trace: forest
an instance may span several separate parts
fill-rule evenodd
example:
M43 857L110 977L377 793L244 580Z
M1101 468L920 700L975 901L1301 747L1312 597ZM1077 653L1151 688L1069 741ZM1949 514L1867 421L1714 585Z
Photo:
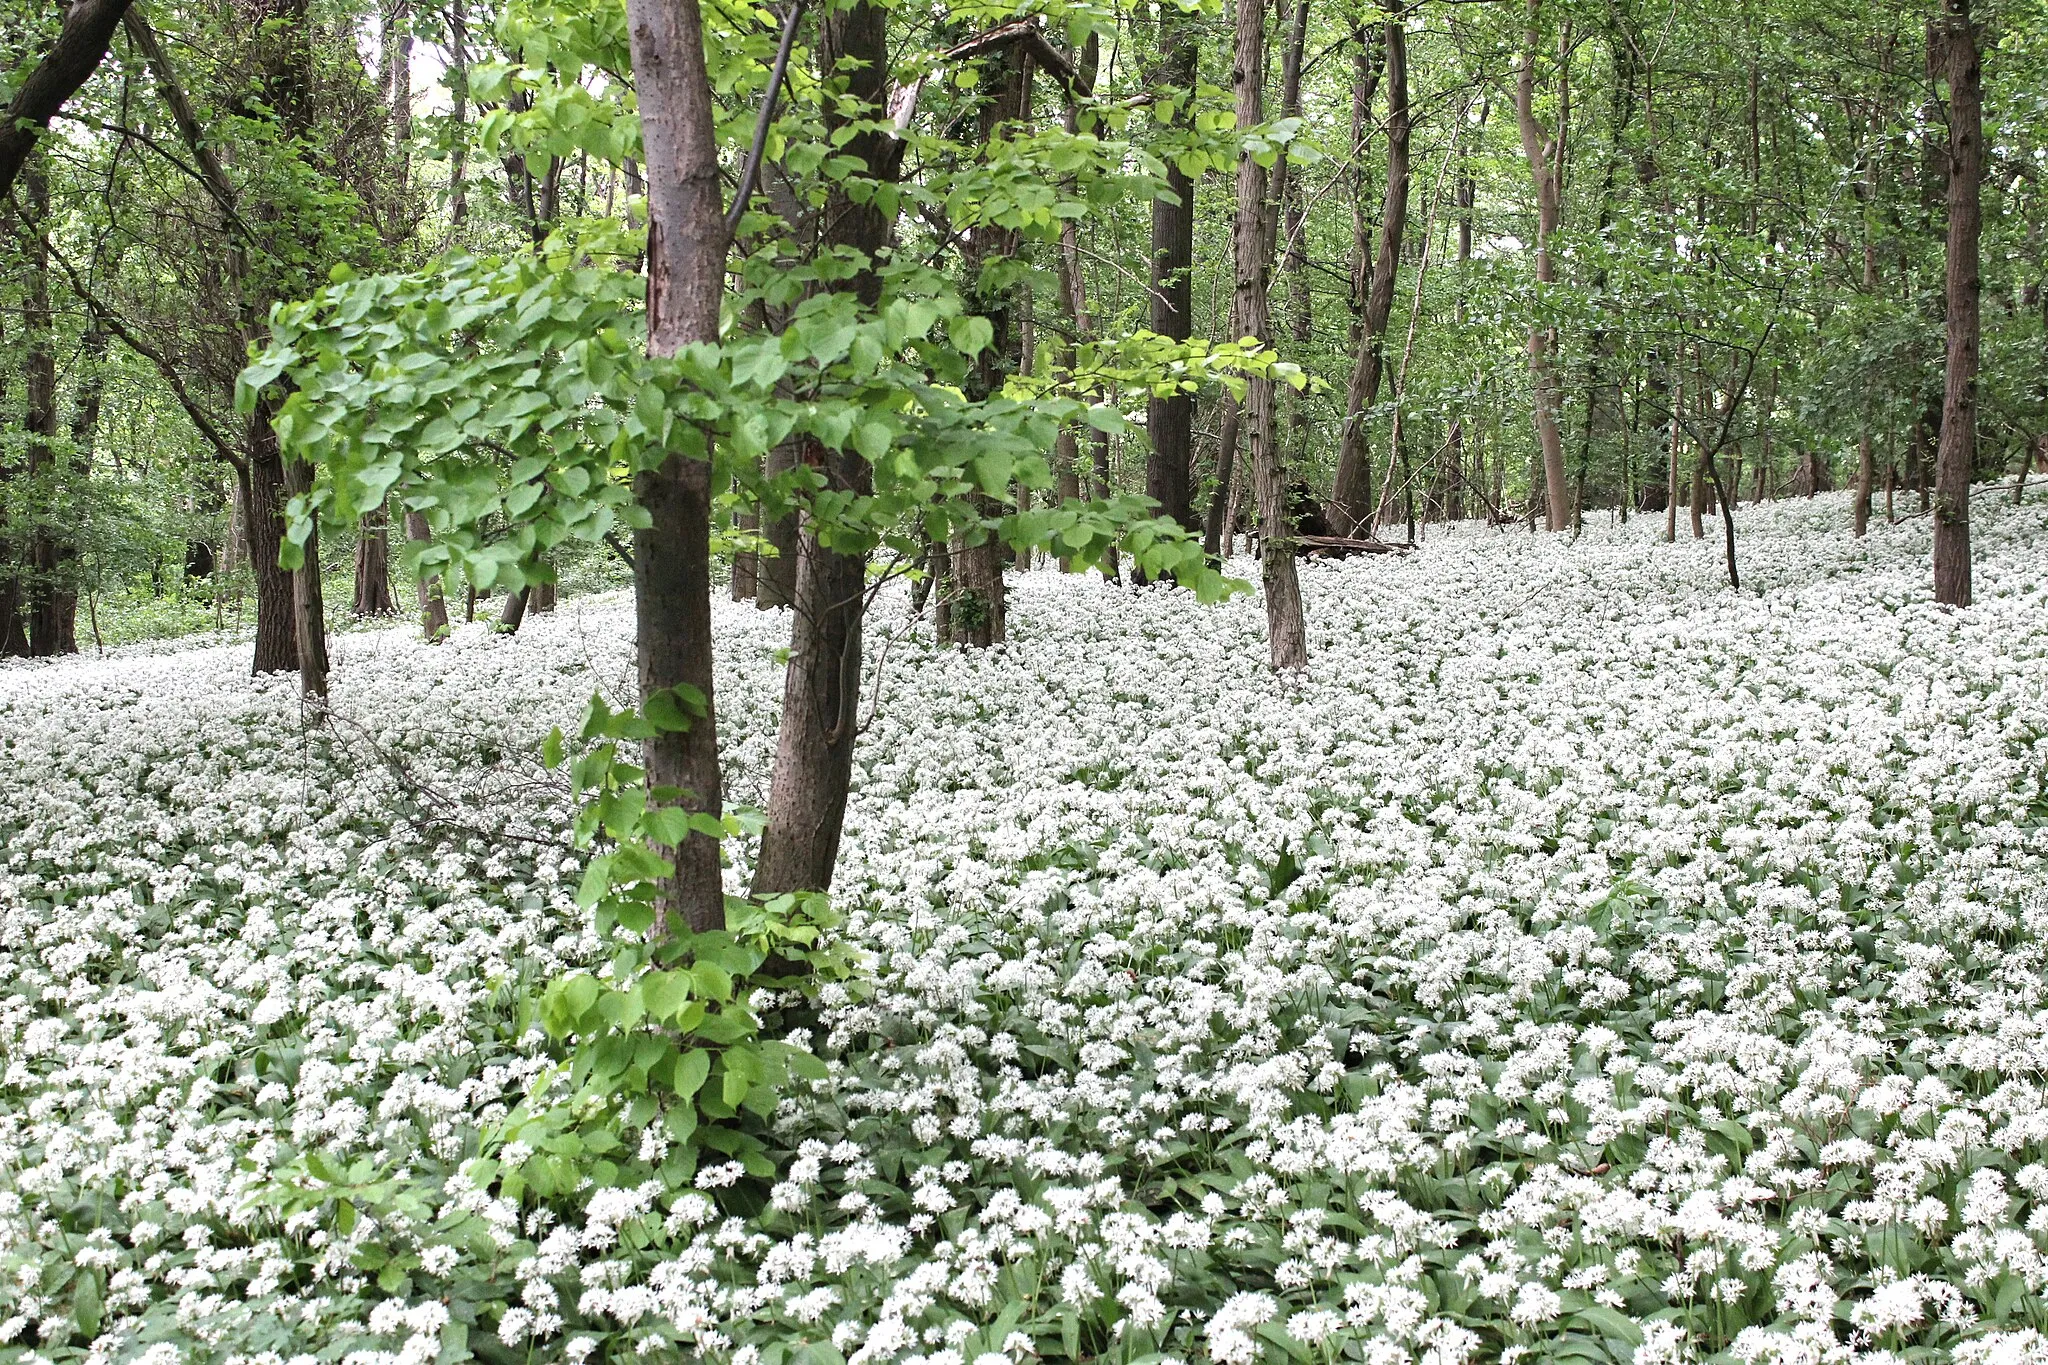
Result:
M726 1365L2048 1365L2048 8L2032 0L0 0L0 1365L605 1365L649 1358Z

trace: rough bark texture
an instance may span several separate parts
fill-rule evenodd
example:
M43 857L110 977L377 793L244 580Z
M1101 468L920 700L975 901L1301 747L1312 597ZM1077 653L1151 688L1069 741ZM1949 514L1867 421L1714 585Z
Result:
M655 358L670 357L690 344L717 340L726 250L713 104L702 43L702 23L696 0L628 0L629 36L647 160L648 227L648 351ZM639 685L643 700L675 689L692 688L703 701L704 714L682 732L664 733L646 742L644 757L648 787L694 811L717 816L722 805L713 677L710 536L712 489L709 456L672 448L646 452L634 482L635 494L651 522L633 536ZM724 927L724 898L719 843L694 832L672 853L676 871L659 896L659 934L677 917L697 932Z
M70 97L89 79L105 56L113 34L129 7L129 0L73 0L65 10L58 37L21 82L0 119L0 199L8 193L44 130Z
M1243 424L1249 448L1258 515L1261 565L1272 667L1277 671L1299 670L1307 665L1306 637L1294 557L1294 539L1288 513L1285 471L1275 439L1274 382L1269 378L1252 378L1247 384ZM1234 230L1236 312L1242 333L1266 341L1270 332L1267 292L1272 238L1266 226L1267 171L1249 154L1240 157L1237 176L1237 214ZM1263 121L1264 28L1262 6L1253 0L1240 0L1236 22L1233 79L1238 127L1250 129Z
M1191 335L1195 183L1175 166L1169 165L1166 186L1171 198L1161 197L1152 203L1150 329L1157 334L1182 342ZM1191 531L1197 529L1191 503L1193 394L1148 398L1147 425L1151 446L1146 465L1146 493L1159 504L1160 511ZM1161 58L1155 79L1157 87L1172 92L1179 101L1173 122L1180 127L1191 123L1197 72L1197 52L1193 19L1170 4L1160 8Z
M284 466L266 413L251 413L245 425L247 478L238 478L238 493L255 588L256 624L252 673L281 672L298 669L300 663L294 609L293 574L279 565L286 491Z
M1537 200L1536 277L1540 288L1555 282L1555 268L1549 245L1562 219L1558 144L1535 113L1535 63L1540 34L1540 0L1528 0L1528 20L1516 83L1517 123ZM1558 420L1559 394L1551 354L1555 338L1550 328L1536 327L1530 331L1527 348L1533 399L1533 414L1541 453L1547 530L1567 530L1571 522L1571 500Z
M840 841L858 730L868 555L829 547L814 528L806 528L797 560L796 603L768 815L752 888L756 896L829 888ZM845 77L847 101L834 105L827 118L828 130L883 118L887 91L887 9L864 1L828 13L822 22L821 69ZM859 251L870 264L836 287L854 293L869 307L878 300L881 280L875 268L892 226L870 196L857 204L839 187L827 205L827 245ZM872 492L872 468L856 450L811 446L803 456L823 472L831 490L861 497ZM873 180L892 179L896 162L888 135L870 127L851 136L845 151L860 160Z
M1935 473L1933 565L1935 600L1947 606L1969 606L1972 594L1969 530L1969 496L1975 456L1981 279L1979 275L1980 183L1983 161L1981 122L1982 97L1978 34L1971 20L1969 0L1947 0L1945 16L1930 27L1930 66L1941 68L1948 81L1948 228L1946 254L1946 381Z
M1377 401L1385 370L1385 338L1395 292L1410 193L1410 120L1404 19L1397 15L1386 24L1381 41L1388 106L1387 127L1387 175L1377 253L1373 255L1353 367L1349 378L1330 521L1333 534L1346 536L1369 534L1373 517L1371 454L1367 436L1369 411Z

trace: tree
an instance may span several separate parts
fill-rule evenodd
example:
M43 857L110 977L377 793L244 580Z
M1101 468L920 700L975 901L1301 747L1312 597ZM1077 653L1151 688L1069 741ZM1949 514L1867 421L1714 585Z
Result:
M644 742L649 797L714 819L721 813L722 781L718 759L713 672L710 538L713 483L709 451L679 423L673 445L654 441L637 458L632 492L647 521L634 534L633 564L640 697L644 713L677 717ZM692 345L717 346L722 278L729 237L721 201L716 117L703 49L703 27L695 0L629 0L628 20L646 158L648 217L646 352L654 360L670 360ZM723 927L726 918L718 839L695 827L673 849L674 870L660 896L656 936L677 919L694 932Z
M1277 445L1274 378L1255 374L1246 381L1243 424L1250 455L1258 515L1262 585L1264 589L1271 663L1276 672L1298 670L1307 665L1306 631L1295 567L1295 547L1285 468ZM1249 144L1238 160L1234 239L1236 324L1247 336L1263 341L1270 334L1268 292L1273 237L1267 228L1267 172L1257 149ZM1239 0L1235 28L1233 80L1239 129L1249 132L1263 123L1264 12L1261 0Z
M1387 93L1387 174L1377 253L1366 253L1363 235L1359 240L1359 258L1371 262L1346 399L1340 449L1331 504L1331 530L1338 535L1372 534L1374 514L1369 423L1385 373L1385 338L1392 309L1405 235L1410 188L1410 148L1411 130L1405 10L1397 8L1384 25L1379 44Z
M1944 16L1929 25L1929 69L1946 78L1949 96L1947 110L1946 377L1935 475L1933 568L1935 600L1947 606L1969 606L1971 601L1971 579L1969 498L1977 445L1977 393L1980 335L1980 183L1983 168L1981 75L1978 38L1968 0L1946 0Z
M1536 282L1539 293L1557 280L1551 245L1561 220L1562 143L1541 121L1535 109L1536 65L1540 36L1541 0L1528 0L1527 21L1515 83L1515 107L1521 140L1534 191L1537 227L1534 248ZM1535 426L1539 440L1544 486L1546 525L1551 532L1569 529L1572 517L1559 421L1559 393L1551 355L1555 341L1555 332L1538 321L1529 328L1527 349Z

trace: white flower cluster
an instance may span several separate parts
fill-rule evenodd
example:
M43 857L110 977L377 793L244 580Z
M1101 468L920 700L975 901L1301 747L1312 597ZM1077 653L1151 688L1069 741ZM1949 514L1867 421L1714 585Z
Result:
M831 1077L787 1094L774 1120L788 1160L768 1183L710 1156L690 1188L601 1184L553 1205L502 1197L462 1173L481 1133L543 1080L550 1057L519 1002L602 947L572 900L582 858L564 842L571 796L532 757L594 688L630 695L630 610L618 599L573 600L508 640L473 628L432 649L397 631L338 636L334 725L306 731L289 678L249 681L240 648L212 647L0 668L0 1361L400 1365L484 1357L620 1361L687 1352L734 1365L1020 1365L1031 1357L1450 1365L1473 1361L2048 1362L2048 627L2044 509L1978 500L1978 606L1955 614L1929 604L1925 521L1849 539L1839 497L1741 511L1742 593L1722 584L1717 542L1663 546L1644 523L1563 539L1458 527L1411 556L1304 569L1313 668L1296 680L1267 673L1261 608L1042 572L1015 577L1007 648L943 652L913 631L881 664L835 893L873 979L827 990L812 1041ZM772 752L786 616L720 605L719 717L734 799L759 803ZM669 1139L651 1124L622 1149L658 1162ZM885 592L878 636L905 611Z

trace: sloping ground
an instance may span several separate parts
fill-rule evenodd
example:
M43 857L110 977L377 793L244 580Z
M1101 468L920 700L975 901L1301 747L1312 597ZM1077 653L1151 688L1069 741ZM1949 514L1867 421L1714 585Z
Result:
M511 640L474 631L433 649L393 632L339 638L331 736L304 734L288 679L252 685L240 647L6 668L0 687L0 1358L458 1360L708 1356L740 1365L999 1365L1040 1357L1366 1362L1496 1360L2035 1361L2048 1281L2048 880L2047 509L1979 502L1978 607L1946 614L1928 604L1925 520L1850 541L1839 498L1742 511L1744 592L1722 585L1717 542L1663 547L1644 523L1564 541L1465 527L1411 555L1306 568L1312 671L1285 683L1265 672L1261 610L1039 572L1016 580L1010 648L940 653L913 630L887 652L836 894L876 976L831 1001L814 1041L834 1075L778 1116L793 1157L772 1193L591 1191L580 1215L550 1225L447 1178L548 1060L518 1005L529 986L598 950L571 898L581 860L560 843L570 800L531 757L592 689L629 686L628 610L614 598L574 603ZM771 749L783 617L724 605L719 703L734 793L758 800ZM271 1169L309 1153L349 1182L419 1187L422 1201L345 1228L251 1203ZM467 1210L497 1233L480 1244L451 1232ZM905 609L888 598L871 638L895 634Z

